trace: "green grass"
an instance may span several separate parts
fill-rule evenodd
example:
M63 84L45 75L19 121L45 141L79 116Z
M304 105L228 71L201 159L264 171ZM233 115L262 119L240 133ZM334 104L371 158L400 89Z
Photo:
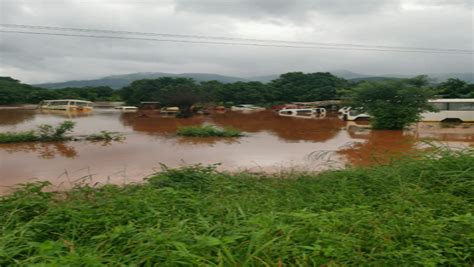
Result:
M239 137L243 136L242 132L236 129L232 128L225 128L221 129L211 125L207 125L205 126L192 126L180 127L177 132L177 135L181 136L192 137Z
M23 132L12 132L0 133L0 144L5 143L37 142L66 141L74 140L77 141L82 139L90 141L119 141L125 138L123 135L119 133L106 131L100 131L99 133L95 134L88 135L80 138L74 137L67 135L72 132L75 126L75 123L71 121L65 121L55 126L47 124L39 125L36 130L27 131Z
M47 124L43 124L38 126L36 130L21 132L12 132L0 133L0 143L8 143L29 142L33 142L38 141L42 142L55 141L64 141L71 140L71 137L67 136L68 133L72 132L75 125L75 123L71 121L65 121L55 126Z
M26 131L24 132L10 132L0 133L0 143L12 143L25 142L29 142L38 141L39 137L36 135L34 131Z
M209 167L194 166L181 169L170 169L149 179L144 184L121 186L108 185L98 188L79 186L67 192L59 193L47 192L43 190L47 183L31 183L0 200L0 266L102 266L279 266L348 266L473 266L474 259L474 151L462 153L452 152L404 160L390 165L325 172L321 174L260 175L244 173L236 174L220 173Z

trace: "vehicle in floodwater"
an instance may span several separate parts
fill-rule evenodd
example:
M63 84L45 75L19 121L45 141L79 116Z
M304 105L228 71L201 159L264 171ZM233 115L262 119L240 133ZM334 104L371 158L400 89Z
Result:
M350 107L343 107L337 111L340 115L340 118L346 121L352 121L363 120L367 120L371 118L372 117L368 114L364 112L362 108L355 108L348 106Z
M39 103L39 108L45 110L56 110L77 111L89 111L93 110L92 103L93 102L83 100L71 99L61 99L59 100L44 100Z
M239 105L233 106L231 108L232 111L261 111L265 110L265 108L256 106L255 105L247 104L243 104Z
M277 112L280 116L289 117L302 117L300 118L309 117L314 117L312 118L319 117L325 117L326 115L326 109L324 108L295 108L291 109L283 109Z
M180 110L179 107L164 107L160 109L160 114L169 115L174 115L178 113L179 113Z
M474 98L469 99L437 99L429 100L429 103L431 103L435 110L429 112L425 112L421 114L421 121L430 122L456 121L465 122L474 122Z
M136 112L138 109L138 107L132 106L118 106L113 109L115 109L120 110L124 112Z

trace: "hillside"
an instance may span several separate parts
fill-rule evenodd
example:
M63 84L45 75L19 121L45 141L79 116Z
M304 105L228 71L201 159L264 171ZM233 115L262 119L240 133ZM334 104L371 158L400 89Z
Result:
M143 73L136 73L120 75L115 75L109 76L102 78L90 80L77 80L55 83L49 83L37 84L36 86L45 88L56 89L68 87L76 87L99 86L109 86L115 89L118 89L128 85L136 80L145 79L154 79L162 77L180 77L191 78L197 81L205 81L216 80L225 83L230 83L240 81L247 81L246 79L235 77L220 75L216 74L198 73L184 73L180 74L164 73L159 72L155 73L149 72Z
M154 79L162 77L182 77L191 78L199 82L204 81L216 80L225 83L256 81L267 83L279 77L278 74L259 76L248 77L244 78L232 76L226 76L217 74L205 73L183 73L179 74L156 72L143 72L141 73L137 73L118 75L107 76L102 78L89 80L76 80L63 82L38 84L34 86L52 89L66 88L67 87L109 86L115 89L118 89L128 85L136 80L145 79ZM329 72L339 77L349 80L354 81L369 80L373 81L397 78L407 78L416 76L421 74L408 75L394 74L378 75L362 74L353 72L346 70L333 70ZM435 73L427 75L437 83L442 82L449 78L457 78L474 84L474 73Z

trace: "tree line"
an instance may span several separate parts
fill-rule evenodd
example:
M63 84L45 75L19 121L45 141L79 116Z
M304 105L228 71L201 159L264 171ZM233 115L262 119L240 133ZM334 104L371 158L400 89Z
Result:
M146 79L134 81L129 85L118 90L105 86L77 88L47 89L24 84L19 81L9 77L0 77L0 104L9 104L38 103L42 100L51 99L81 99L93 101L124 101L131 105L137 105L142 101L158 101L164 104L171 104L177 102L198 102L207 103L212 102L226 105L239 104L257 104L266 105L298 101L299 102L352 98L357 88L371 84L387 84L403 81L407 79L393 79L376 82L363 81L353 82L337 77L329 73L313 73L291 72L282 75L278 78L268 83L254 82L244 82L224 83L216 81L197 82L188 78L176 78L166 77L155 79ZM426 77L422 77L425 90L430 92L430 95L442 98L474 98L474 85L458 79L451 79L436 85L430 84Z

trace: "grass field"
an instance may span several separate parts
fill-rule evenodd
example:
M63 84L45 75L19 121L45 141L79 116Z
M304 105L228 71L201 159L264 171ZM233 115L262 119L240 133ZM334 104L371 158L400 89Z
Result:
M389 165L333 171L316 174L261 175L244 173L230 174L217 172L213 167L197 166L180 169L170 169L149 179L143 184L120 186L108 185L96 188L79 186L67 192L57 193L42 190L48 183L29 184L0 200L0 266L20 265L57 266L130 266L308 266L436 266L473 266L474 259L474 153L467 151L462 153L450 152L404 160Z

